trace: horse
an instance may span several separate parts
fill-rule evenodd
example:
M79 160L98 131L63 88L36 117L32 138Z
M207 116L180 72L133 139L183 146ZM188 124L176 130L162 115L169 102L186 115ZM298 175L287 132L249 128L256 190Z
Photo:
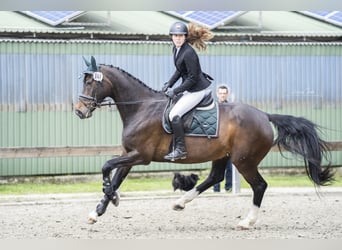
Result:
M280 150L286 150L303 159L307 175L312 181L315 187L329 185L333 179L334 173L329 163L323 168L322 163L323 158L328 159L328 143L320 138L318 125L305 118L288 115L269 114L247 104L239 103L231 103L227 104L219 104L219 119L218 136L214 138L186 136L185 141L187 148L187 159L176 160L176 163L189 164L212 162L210 173L203 182L186 192L175 201L172 208L177 211L185 208L185 204L191 201L210 187L224 179L225 164L229 157L237 169L250 186L253 192L253 203L246 217L239 221L237 227L244 229L248 229L254 225L258 218L258 213L267 187L267 183L259 172L258 165L274 145L278 146ZM166 133L162 126L162 117L169 98L161 91L154 90L140 80L121 68L110 65L98 64L92 55L90 62L83 57L88 68L83 73L83 90L75 107L75 114L82 119L90 118L95 110L101 106L106 98L111 97L116 106L123 124L122 139L122 154L106 162L102 167L103 189L104 196L93 211L89 214L88 223L95 223L100 215L104 214L110 201L118 207L120 198L117 191L133 166L138 165L147 165L152 162L165 162L164 157L169 151L172 135ZM271 124L273 124L277 134L276 139Z

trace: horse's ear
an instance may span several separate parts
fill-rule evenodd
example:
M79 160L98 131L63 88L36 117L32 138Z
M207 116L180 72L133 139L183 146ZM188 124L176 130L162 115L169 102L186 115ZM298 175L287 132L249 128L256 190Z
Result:
M93 67L91 67L95 73L97 70L96 60L95 60L94 56L91 56L91 66Z
M83 56L83 59L86 65L86 66L90 66L91 63Z

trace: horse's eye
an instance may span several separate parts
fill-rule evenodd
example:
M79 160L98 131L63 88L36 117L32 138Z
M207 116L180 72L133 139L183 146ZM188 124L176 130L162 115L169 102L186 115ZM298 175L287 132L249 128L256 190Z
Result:
M93 81L93 80L92 76L90 74L86 74L84 78L84 81L85 85L91 85Z
M85 81L86 86L87 85L91 85L93 81L91 80L93 79L89 79Z
M92 85L93 82L93 78L91 77L86 77L85 80L85 84L88 85Z

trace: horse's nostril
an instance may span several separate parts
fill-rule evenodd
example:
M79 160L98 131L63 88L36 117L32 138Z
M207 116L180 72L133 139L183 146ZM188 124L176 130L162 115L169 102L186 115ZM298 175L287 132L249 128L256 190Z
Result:
M83 113L79 110L76 110L75 112L77 116L81 119L84 119L85 117Z

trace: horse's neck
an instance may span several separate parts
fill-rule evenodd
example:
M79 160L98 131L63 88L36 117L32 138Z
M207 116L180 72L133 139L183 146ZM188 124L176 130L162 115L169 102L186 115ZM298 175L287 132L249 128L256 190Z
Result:
M113 68L113 73L112 80L112 97L116 102L125 103L132 103L139 102L145 99L153 98L154 92L150 89L143 83L128 73L118 68Z
M112 97L117 105L117 108L124 123L137 117L141 117L139 110L143 107L146 106L147 102L151 102L157 98L161 99L159 95L140 81L129 74L117 68L114 68L115 72L114 80L112 83L112 88L113 90Z

